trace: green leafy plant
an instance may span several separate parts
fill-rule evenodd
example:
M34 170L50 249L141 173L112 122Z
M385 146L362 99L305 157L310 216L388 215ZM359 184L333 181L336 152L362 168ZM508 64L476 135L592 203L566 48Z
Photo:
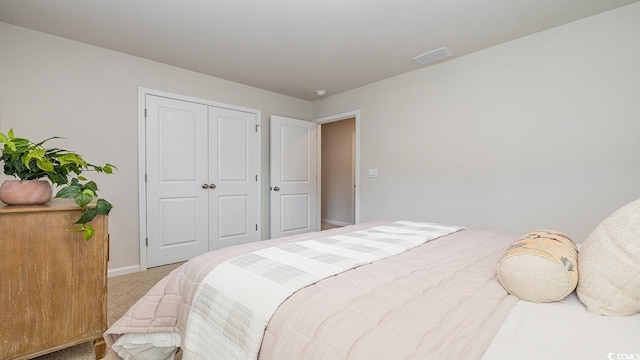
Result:
M94 171L98 173L112 174L115 166L107 163L103 166L99 166L88 163L81 155L68 150L57 148L48 148L43 145L49 141L61 137L52 137L36 143L28 139L14 136L13 128L6 134L0 133L0 141L3 145L0 161L4 162L4 174L16 177L22 180L37 180L47 178L55 185L62 186L54 197L73 199L77 205L83 209L84 213L76 222L78 227L68 231L77 232L82 232L85 239L89 240L94 235L94 227L87 224L99 214L108 215L113 205L107 201L97 197L98 187L94 181L90 181L81 174L87 171ZM96 199L95 204L91 203Z

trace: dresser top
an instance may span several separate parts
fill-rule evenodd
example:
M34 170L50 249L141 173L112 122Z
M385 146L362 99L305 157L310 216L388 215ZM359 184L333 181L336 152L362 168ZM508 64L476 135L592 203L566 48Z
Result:
M80 210L82 209L75 204L73 200L67 199L54 198L45 204L41 205L29 205L25 206L11 205L7 205L0 202L0 214L7 213L15 213L36 212L57 211Z

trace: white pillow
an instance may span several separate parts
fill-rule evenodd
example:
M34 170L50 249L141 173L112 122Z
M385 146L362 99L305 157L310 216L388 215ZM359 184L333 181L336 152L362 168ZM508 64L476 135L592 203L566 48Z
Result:
M585 304L589 312L605 315L630 315L640 312L640 200L636 200L619 209L597 226L588 237L584 243L579 254L578 265L580 277L577 289L578 298Z

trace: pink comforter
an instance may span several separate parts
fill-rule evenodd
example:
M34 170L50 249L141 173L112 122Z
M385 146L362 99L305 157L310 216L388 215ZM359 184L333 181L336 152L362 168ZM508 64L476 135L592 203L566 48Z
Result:
M191 302L202 279L216 266L222 262L249 252L288 242L302 241L319 237L317 233L307 233L299 235L229 247L197 256L172 272L166 277L160 281L142 298L128 310L122 318L117 321L105 332L104 337L110 347L122 334L131 333L179 333L184 344L184 333ZM371 222L367 223L334 229L323 232L323 236L329 236L364 229L383 224L389 222Z
M469 359L480 358L516 300L507 294L496 279L496 267L502 253L515 240L515 236L498 233L466 230L442 237L405 253L328 278L297 292L281 305L272 318L266 330L259 359L283 360L288 359ZM104 334L109 346L123 333L177 332L183 340L190 304L199 283L210 270L221 262L251 251L281 243L299 241L317 237L317 233L312 233L232 247L202 255L186 263L157 284ZM321 236L329 236L382 224L369 223L324 232Z

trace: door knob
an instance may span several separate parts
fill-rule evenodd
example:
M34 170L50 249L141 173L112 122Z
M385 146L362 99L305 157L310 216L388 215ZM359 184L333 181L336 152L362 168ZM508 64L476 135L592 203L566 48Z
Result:
M209 186L210 189L215 189L216 187L217 186L213 183L212 182Z
M202 184L201 187L204 189L208 189L209 187L209 185L205 183L206 184Z
M274 191L280 191L280 188L276 186L276 187L273 188Z

